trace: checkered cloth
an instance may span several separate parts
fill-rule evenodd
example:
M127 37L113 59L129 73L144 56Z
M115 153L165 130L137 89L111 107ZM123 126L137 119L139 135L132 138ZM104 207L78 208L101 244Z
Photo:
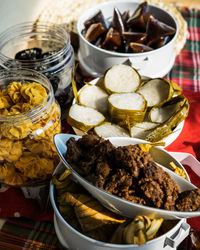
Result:
M194 112L190 112L185 124L183 131L184 135L175 141L169 148L174 151L183 149L186 152L193 153L200 161L200 151L195 151L195 145L200 143L198 138L193 141L193 137L185 130L195 127L195 133L200 134L200 116L197 116L200 108L200 10L185 8L179 9L188 23L189 31L189 37L185 46L181 53L177 56L174 67L167 76L167 78L179 84L186 94L186 96L195 100L191 106ZM6 221L0 231L0 250L37 249L60 249L60 245L57 239L52 221L45 221L47 218L52 218L51 214L54 212L50 209L47 216L41 217L41 220L37 220L38 217L28 216L28 211L23 215L30 218L11 218ZM186 239L179 248L183 250L189 249L191 243L189 239ZM186 135L189 137L187 138L191 145L186 147L182 147L183 142L180 140L184 140ZM197 227L200 224L200 219L195 219ZM3 202L8 202L6 197ZM186 91L193 91L197 93L188 92ZM30 202L27 198L26 202ZM15 206L14 201L12 206ZM191 225L195 225L191 222ZM197 113L195 117L195 112Z
M0 235L0 250L9 250L30 249L38 249L43 250L59 249L59 244L54 230L54 226L52 222L36 221L29 219L22 218L16 219L18 218L12 218L11 220L7 220L2 229Z
M185 46L181 52L177 57L173 68L168 75L169 79L177 83L183 90L200 91L200 10L195 9L183 8L182 7L181 12L188 24L189 36L187 42Z

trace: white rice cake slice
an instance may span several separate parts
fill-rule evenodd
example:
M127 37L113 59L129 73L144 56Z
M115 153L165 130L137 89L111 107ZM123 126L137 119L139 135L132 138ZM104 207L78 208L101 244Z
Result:
M70 108L67 120L70 125L75 127L83 131L87 132L87 131L103 122L105 119L105 118L101 113L94 109L89 107L82 106L78 104L73 104Z
M124 110L128 110L139 111L144 110L145 106L145 100L142 95L141 95L137 93L122 93L118 94L113 94L109 96L108 100L110 104L114 107L118 109Z
M137 124L131 127L131 137L142 139L146 139L145 138L158 124L150 122L140 122L142 123L137 123Z
M170 93L171 89L170 84L160 78L155 78L157 79L152 79L150 80L138 89L137 92L143 95L147 102L147 106L150 107L157 105L161 103L166 100L166 102L169 98Z
M175 113L179 106L179 103L176 103L178 104L164 106L155 108L152 108L150 112L149 113L149 118L152 122L161 123L165 122L166 121Z
M130 66L122 64L117 64L112 67L105 73L104 80L104 86L108 93L115 93L132 92L136 91L139 86L141 81L141 77L140 76L136 70Z
M94 130L97 135L104 138L113 137L130 137L128 131L121 127L115 124L109 123L104 123L100 125L95 127Z
M108 95L104 90L97 86L93 85L84 85L86 86L82 87L79 93L78 100L79 98L79 103L85 106L93 108L104 114L107 112L108 102Z

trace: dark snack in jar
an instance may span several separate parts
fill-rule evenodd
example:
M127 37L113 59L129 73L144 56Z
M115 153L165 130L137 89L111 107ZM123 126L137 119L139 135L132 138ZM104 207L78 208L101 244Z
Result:
M99 22L103 24L101 25L105 26L103 27L107 29L108 27L108 23L106 19L104 17L101 11L100 11L90 19L85 21L85 22L84 24L87 29L91 26L89 25L95 24L93 23L97 23Z
M116 30L111 27L108 31L106 35L105 39L102 44L101 47L108 50L117 50L118 47L121 46L121 42L120 33Z
M131 16L129 10L122 13L116 8L114 8L112 22L111 20L108 26L108 20L105 19L100 9L97 14L92 17L84 22L85 27L82 33L88 41L100 48L106 49L107 50L120 52L125 53L140 53L150 51L159 48L163 46L171 40L176 31L177 30L160 21L150 14L149 6L147 2L143 2L137 8Z
M150 154L142 150L138 145L134 145L115 147L110 141L94 135L83 135L77 142L73 137L67 143L66 159L77 172L83 176L95 186L103 189L108 192L116 195L124 199L132 201L141 204L169 210L192 211L198 209L200 205L200 191L192 190L185 192L181 192L177 184L172 179L168 173L158 166L156 164Z
M129 45L134 53L140 53L150 51L154 50L150 47L139 43L138 43L131 42Z
M50 71L44 72L43 71L47 69L42 62L40 66L36 66L36 64L35 63L41 60L48 60L49 58L49 65L52 67L57 66L55 65L59 64L61 59L54 60L50 59L53 56L57 53L57 51L53 51L43 52L42 48L38 48L34 47L36 48L31 48L23 50L20 51L15 54L15 59L21 61L25 61L29 63L29 68L43 73L50 81L54 91L55 96L62 109L66 103L66 100L68 100L70 87L65 88L62 92L63 93L59 93L59 85L62 84L62 81L58 75L51 72Z
M152 44L157 44L155 43L160 41L159 40L164 38L165 36L168 39L169 36L174 34L174 28L171 27L161 22L157 19L152 16L150 16L148 25L147 34L147 44L148 46L152 46Z
M32 49L28 49L20 51L15 55L15 59L20 60L33 60L42 58L42 50L39 48L30 48Z
M15 56L15 59L19 60L30 61L30 64L32 60L33 61L40 59L46 59L56 53L55 51L51 51L43 53L42 50L43 49L37 48L29 48L31 49L27 49L17 52ZM58 86L60 79L56 76L51 76L53 75L46 73L48 74L45 74L47 78L49 78L50 81L54 90L54 94L55 93L58 87ZM41 68L34 69L34 63L33 65L33 69L38 70L42 70L42 66L41 64ZM54 63L55 65L55 62Z
M73 48L76 53L77 53L79 46L79 37L77 33L73 31L71 31L70 34L70 40Z
M122 36L125 31L125 26L123 18L123 15L122 17L118 9L116 8L114 8L113 22L112 23L114 28L120 32L120 36L121 34Z

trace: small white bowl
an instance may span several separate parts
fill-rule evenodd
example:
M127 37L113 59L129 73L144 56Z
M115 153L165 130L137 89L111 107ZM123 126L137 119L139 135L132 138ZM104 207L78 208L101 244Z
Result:
M132 14L141 2L119 0L114 2L106 2L89 9L80 16L77 23L77 28L79 36L80 46L78 54L80 65L84 72L95 77L99 77L103 75L107 69L114 65L123 63L129 59L132 64L132 66L138 70L141 75L154 78L157 77L162 77L166 75L170 70L173 66L175 60L175 56L174 47L176 38L178 31L178 26L175 20L169 13L162 9L153 5L149 4L150 9L150 13L159 20L163 22L176 29L176 32L172 39L165 45L162 47L149 52L137 53L122 53L110 51L103 49L99 48L87 41L81 31L84 29L84 22L94 16L94 15L100 9L106 19L112 17L114 7L118 8L120 12L130 10Z

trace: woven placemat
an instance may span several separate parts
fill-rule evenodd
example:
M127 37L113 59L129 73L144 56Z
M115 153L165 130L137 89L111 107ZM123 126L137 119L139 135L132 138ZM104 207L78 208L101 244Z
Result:
M99 3L111 0L92 0L94 1L88 0L56 0L52 1L48 0L46 5L37 18L36 22L49 22L58 24L62 24L68 32L72 31L77 32L76 27L76 22L81 14L86 10ZM175 45L175 52L177 56L184 46L186 42L188 34L187 25L186 21L184 19L181 14L175 6L174 4L170 3L165 3L161 1L157 0L148 0L148 2L164 9L170 13L176 20L178 25L178 34ZM140 3L144 1L138 0Z

